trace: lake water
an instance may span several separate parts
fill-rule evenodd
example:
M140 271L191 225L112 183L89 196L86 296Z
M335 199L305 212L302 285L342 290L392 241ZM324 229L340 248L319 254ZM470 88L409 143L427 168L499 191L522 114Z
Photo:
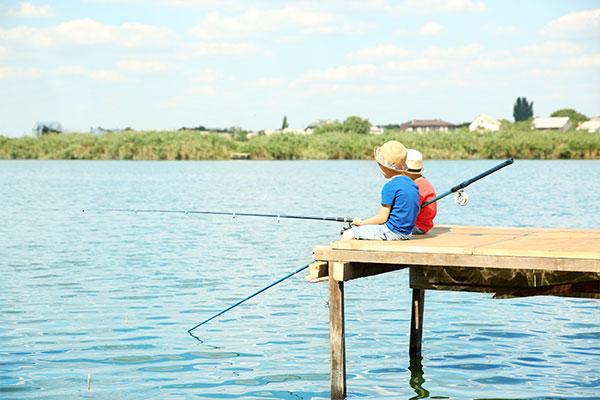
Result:
M334 161L138 162L116 161L0 161L0 398L172 399L194 398L245 399L325 399L329 397L329 343L327 283L307 284L304 273L295 276L194 331L199 341L186 333L189 328L311 261L311 247L338 240L341 223L244 217L82 212L82 208L157 208L329 216L367 217L378 211L383 179L373 161ZM600 399L600 301L554 297L493 300L491 294L427 291L422 363L409 368L410 291L405 270L346 283L346 335L349 399L406 399L411 398ZM518 162L468 187L469 206L457 207L449 196L439 202L437 224L579 228L600 229L600 161L522 161ZM426 174L439 193L501 162L497 161L428 161Z

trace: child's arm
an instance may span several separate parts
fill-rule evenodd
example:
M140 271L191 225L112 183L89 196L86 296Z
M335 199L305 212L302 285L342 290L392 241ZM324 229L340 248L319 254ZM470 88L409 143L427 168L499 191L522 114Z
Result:
M391 205L386 205L382 204L380 210L378 214L367 219L363 220L357 217L355 217L352 224L356 226L367 225L376 225L386 223L389 218L390 213L391 209Z

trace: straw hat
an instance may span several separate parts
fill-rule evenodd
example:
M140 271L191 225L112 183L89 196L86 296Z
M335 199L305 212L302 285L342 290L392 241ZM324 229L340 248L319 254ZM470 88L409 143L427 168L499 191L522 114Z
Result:
M422 154L418 151L414 149L407 149L407 158L406 162L407 166L407 173L414 174L422 174L425 170L422 165L423 159Z
M381 147L376 146L374 149L374 156L376 161L382 166L392 171L405 172L407 168L406 165L407 151L404 145L396 141L389 141L384 143Z

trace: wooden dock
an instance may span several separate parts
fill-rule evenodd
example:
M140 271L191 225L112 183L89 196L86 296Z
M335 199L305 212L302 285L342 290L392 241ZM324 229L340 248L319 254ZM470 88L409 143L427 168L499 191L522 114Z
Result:
M600 230L588 230L455 226L438 226L425 235L416 235L409 241L360 241L356 240L332 243L328 246L318 246L313 249L313 256L316 262L309 267L309 280L329 280L330 341L331 353L331 399L343 399L346 395L345 328L344 323L344 282L355 279L401 269L409 268L409 284L412 289L411 326L409 353L410 357L421 356L425 290L452 290L494 293L494 298L503 298L539 295L555 295L594 298L600 298Z

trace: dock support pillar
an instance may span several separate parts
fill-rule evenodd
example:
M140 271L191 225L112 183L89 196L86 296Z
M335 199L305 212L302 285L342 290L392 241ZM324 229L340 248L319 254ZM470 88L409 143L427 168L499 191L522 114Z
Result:
M423 321L425 293L425 289L413 289L411 308L412 309L411 316L411 329L410 334L409 355L412 357L421 355L422 347Z
M346 398L346 371L344 307L344 282L333 279L331 264L330 262L329 287L329 306L330 328L330 340L331 362L330 366L331 392L331 399L340 400Z

